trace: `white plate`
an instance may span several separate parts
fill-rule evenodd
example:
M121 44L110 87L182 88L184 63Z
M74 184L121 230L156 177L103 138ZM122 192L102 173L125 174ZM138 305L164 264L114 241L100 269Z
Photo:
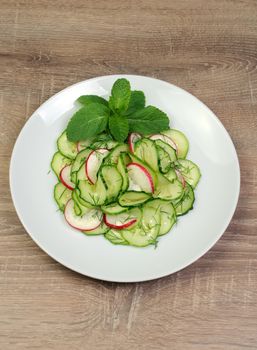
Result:
M174 273L194 262L210 249L221 236L227 227L235 210L238 199L240 186L240 174L238 158L232 142L226 130L216 116L199 100L187 92L166 82L147 77L128 75L115 75L95 78L75 84L56 94L42 105L30 118L22 130L15 144L10 165L10 183L13 200L19 217L25 228L35 242L50 256L68 268L88 276L109 281L124 282L132 282L150 280ZM74 111L74 102L81 94L96 94L107 98L114 81L121 76L130 80L132 89L143 90L148 104L154 105L165 111L171 118L171 126L185 132L190 142L190 149L188 157L200 166L202 177L195 193L196 197L194 209L185 216L180 217L176 226L169 234L160 238L158 247L136 248L128 246L115 246L101 236L88 237L68 226L53 200L53 189L56 179L53 173L48 174L51 158L56 149L56 140Z

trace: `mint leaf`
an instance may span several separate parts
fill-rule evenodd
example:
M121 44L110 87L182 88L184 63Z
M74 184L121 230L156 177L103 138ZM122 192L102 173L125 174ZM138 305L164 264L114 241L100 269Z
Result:
M127 110L129 104L131 93L130 84L128 80L123 78L115 81L112 88L111 95L109 101L109 105L111 109L115 112L119 113L124 112Z
M76 100L80 103L85 106L92 103L96 103L103 104L103 105L108 106L108 101L107 101L103 98L96 95L82 95Z
M95 103L91 103L77 111L72 117L69 122L66 131L68 140L74 142L84 140L93 136L105 130L107 125L109 114L109 109L105 106L101 104Z
M112 135L117 141L122 142L127 138L129 130L128 120L124 117L116 114L112 115L111 115L109 119L109 128Z
M144 108L145 106L145 96L143 92L144 91L138 91L134 90L136 91L131 91L131 94L129 104L127 109L124 115L129 115L140 109Z
M169 128L169 119L167 115L163 112L157 108L153 106L148 106L131 114L127 118L129 125L129 130L133 132L138 132L144 134L158 133L159 132L165 130Z

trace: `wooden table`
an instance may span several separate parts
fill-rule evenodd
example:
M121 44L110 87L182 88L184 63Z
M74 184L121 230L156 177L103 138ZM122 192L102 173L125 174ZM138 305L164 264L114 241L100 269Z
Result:
M66 0L0 0L0 186L0 349L94 350L125 349L224 350L257 349L257 68L257 2L253 0L185 0L145 0L140 1ZM27 119L38 106L56 92L73 83L96 76L115 73L127 73L153 76L173 83L193 93L203 101L216 113L231 135L239 154L242 178L240 200L233 220L220 241L205 256L188 268L171 276L151 282L132 284L107 283L84 277L68 270L50 258L31 240L18 219L11 200L8 182L8 171L11 152L16 138Z

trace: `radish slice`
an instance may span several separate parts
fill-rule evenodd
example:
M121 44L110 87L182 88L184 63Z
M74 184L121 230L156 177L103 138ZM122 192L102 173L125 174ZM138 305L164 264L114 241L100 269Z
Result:
M128 212L124 212L116 215L105 214L104 217L104 221L106 225L112 228L117 229L122 229L130 227L132 225L137 222L137 218L132 215Z
M131 178L132 182L138 185L139 185L142 190L143 191L147 193L153 193L154 191L154 183L151 175L145 167L137 163L134 162L127 165L128 173L129 177Z
M82 216L78 216L75 214L74 207L74 202L71 198L67 203L65 207L64 214L65 218L69 225L76 229L86 231L90 231L96 229L101 224L102 220L102 213L100 210L96 209L92 209Z
M177 146L173 140L169 137L165 135L160 134L156 134L149 137L152 140L160 140L168 144L174 149L175 149L177 153Z
M177 176L179 181L182 183L182 187L185 188L186 182L183 176L179 170L175 170Z
M71 169L71 165L69 165L62 168L60 174L60 179L64 186L71 190L73 190L75 187L74 183L70 181L72 180L70 179Z
M100 167L104 158L105 157L106 157L109 152L107 149L103 148L95 150L93 150L89 155L85 164L85 169L87 177L92 184L95 184L97 180L97 174Z
M133 153L134 153L134 148L135 144L141 137L142 136L138 133L131 133L129 136L128 140L130 152Z

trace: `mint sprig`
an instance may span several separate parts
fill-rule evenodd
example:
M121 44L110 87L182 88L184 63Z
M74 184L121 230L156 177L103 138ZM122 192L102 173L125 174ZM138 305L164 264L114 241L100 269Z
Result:
M149 106L145 107L145 96L143 92L137 90L131 91L130 82L126 79L122 78L115 81L112 88L110 97L108 101L103 98L96 95L84 95L79 97L77 101L84 106L72 116L68 124L66 132L69 141L77 142L99 134L104 131L112 135L115 140L119 142L125 142L129 132L138 132L144 135L147 134L157 133L169 128L169 118L163 111L153 106Z
M72 117L69 122L66 130L67 136L70 141L77 142L92 137L105 130L108 122L109 113L109 109L105 106L101 104L95 103L91 103L77 111Z

